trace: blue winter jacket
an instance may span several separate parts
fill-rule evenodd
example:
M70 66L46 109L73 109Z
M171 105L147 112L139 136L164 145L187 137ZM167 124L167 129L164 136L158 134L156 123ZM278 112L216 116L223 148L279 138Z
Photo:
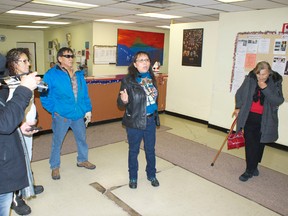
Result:
M56 113L65 118L73 120L77 120L84 117L86 112L88 112L92 110L91 102L88 94L88 90L86 82L84 78L84 71L76 71L77 82L78 88L77 101L75 98L72 87L71 79L69 75L66 71L62 70L58 64L56 66L48 70L44 76L43 81L48 84L48 92L41 94L40 98L42 105L47 111L51 113L53 118L55 113Z

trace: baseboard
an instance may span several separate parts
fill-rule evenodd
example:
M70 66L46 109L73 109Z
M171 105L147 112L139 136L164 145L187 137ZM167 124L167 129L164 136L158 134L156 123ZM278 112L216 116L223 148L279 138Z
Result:
M199 123L203 124L208 125L208 121L206 121L192 117L181 114L176 113L168 111L163 111L164 113L170 115L181 118L188 120L189 120Z
M177 117L187 120L193 121L199 123L201 123L207 125L208 128L210 128L226 133L228 133L230 129L221 127L211 124L210 125L208 121L206 121L196 118L192 117L181 114L176 113L168 111L163 111L163 113ZM278 143L271 143L265 145L278 149L286 151L288 151L288 146Z

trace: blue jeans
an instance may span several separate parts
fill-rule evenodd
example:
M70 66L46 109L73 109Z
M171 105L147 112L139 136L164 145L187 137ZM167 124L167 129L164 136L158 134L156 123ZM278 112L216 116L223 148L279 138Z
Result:
M50 168L52 169L59 168L60 166L60 157L63 141L66 135L69 128L70 126L72 130L76 141L78 153L77 160L77 162L83 162L88 160L88 145L86 142L86 129L84 121L84 119L72 120L62 117L58 114L55 114L52 121L52 128L53 134L51 151L50 158L49 163L50 161Z
M129 179L138 179L138 156L142 139L143 139L144 143L144 147L146 160L147 163L146 168L146 174L148 178L154 178L156 174L156 158L155 153L156 131L156 127L154 117L149 117L151 118L147 118L147 120L146 129L144 130L133 128L126 127L128 128L126 128L128 140L129 148L128 162L129 172Z
M9 192L9 193L0 194L0 216L9 216L10 212L10 208L12 201L13 196L13 192Z

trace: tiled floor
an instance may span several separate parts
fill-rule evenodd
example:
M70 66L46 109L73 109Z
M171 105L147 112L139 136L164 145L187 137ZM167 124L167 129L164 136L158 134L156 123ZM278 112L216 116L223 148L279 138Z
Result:
M96 170L87 170L75 166L76 153L61 156L61 179L57 181L51 180L48 159L32 163L33 172L37 183L45 187L44 193L27 202L32 209L32 216L76 216L80 215L91 216L120 216L124 215L167 216L193 215L198 216L238 215L253 216L257 215L266 216L279 215L254 202L225 189L164 160L157 157L157 170L161 172L157 176L160 182L160 187L154 189L146 179L145 170L145 158L142 150L139 156L139 175L138 186L137 190L131 190L128 185L127 160L127 143L120 142L89 150L89 160L97 165ZM172 128L169 132L198 142L213 148L219 148L225 137L225 133L210 129L205 125L167 115L161 113L161 124ZM283 173L288 174L288 161L288 153L267 146L262 165L276 170ZM102 186L107 192L101 193L89 184L96 183ZM243 159L244 151L240 149L231 153ZM121 208L124 204L134 210L129 213ZM115 201L110 195L119 198L120 204ZM12 216L16 215L13 211Z

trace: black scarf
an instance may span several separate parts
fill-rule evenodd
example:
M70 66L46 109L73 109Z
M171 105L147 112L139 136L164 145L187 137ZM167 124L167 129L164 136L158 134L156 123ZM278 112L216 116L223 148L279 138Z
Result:
M254 102L258 102L259 99L260 101L260 103L263 107L265 96L262 92L262 89L257 85L255 89L254 95L253 96L253 100Z

